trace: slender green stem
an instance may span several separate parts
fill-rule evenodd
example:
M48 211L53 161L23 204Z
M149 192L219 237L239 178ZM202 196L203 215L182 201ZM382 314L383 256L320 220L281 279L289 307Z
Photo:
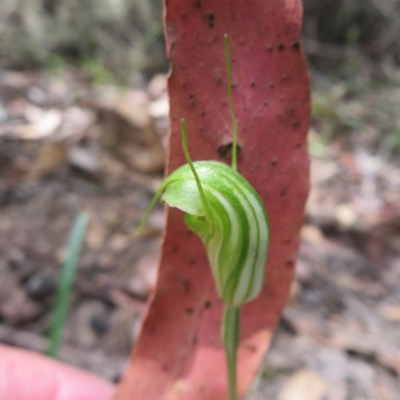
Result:
M228 380L229 400L238 400L237 387L237 351L239 342L240 326L240 307L234 307L225 304L224 309L221 329L226 358Z
M194 166L189 153L187 141L187 130L186 123L185 119L181 119L181 123L182 145L184 153L186 160L190 167L194 176L199 192L202 204L204 209L205 215L207 221L211 221L211 211L204 192L202 187L200 179Z
M232 87L231 64L230 48L228 36L225 32L224 36L225 48L226 67L227 77L227 86L229 107L232 121L233 136L232 151L232 169L237 170L237 147L238 135L237 120L235 114L233 102Z
M162 194L165 187L165 182L164 182L157 191L151 202L144 215L139 226L136 231L136 235L139 235L146 224L149 217L154 207L160 198Z
M61 344L63 329L67 314L70 294L80 252L84 238L89 217L88 213L82 212L76 218L68 240L67 251L67 255L62 268L62 272L59 285L51 328L49 338L50 342L47 354L51 357L56 358Z

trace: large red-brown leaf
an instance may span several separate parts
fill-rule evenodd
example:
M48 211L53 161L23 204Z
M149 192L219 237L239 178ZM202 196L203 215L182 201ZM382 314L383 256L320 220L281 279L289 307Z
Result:
M228 32L231 46L235 109L239 122L239 142L241 150L239 170L257 190L265 203L271 225L271 243L265 284L261 296L243 307L238 368L240 394L244 394L249 387L269 343L288 295L298 246L298 236L303 217L304 205L308 190L308 163L306 137L309 120L309 80L300 42L301 0L166 0L166 25L167 44L172 70L169 80L171 136L170 135L168 173L185 163L180 140L180 118L187 119L189 147L193 160L225 160L219 151L232 141L231 124L227 102L223 33ZM167 227L163 242L158 284L128 369L119 386L116 400L227 400L225 361L220 336L221 302L217 297L204 249L198 237L190 232L183 222L183 213L172 208L168 213Z

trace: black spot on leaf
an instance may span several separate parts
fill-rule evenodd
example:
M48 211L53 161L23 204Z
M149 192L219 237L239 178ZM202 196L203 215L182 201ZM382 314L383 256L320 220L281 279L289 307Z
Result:
M208 24L209 28L214 28L215 26L215 18L214 14L210 13L207 13L205 16L206 20Z
M300 47L300 46L299 42L294 42L292 45L292 49L296 51L299 51Z
M218 153L220 157L227 160L231 160L232 158L232 149L233 145L231 141L230 143L223 145L218 148ZM241 148L238 144L237 149L237 156L239 157L241 153Z

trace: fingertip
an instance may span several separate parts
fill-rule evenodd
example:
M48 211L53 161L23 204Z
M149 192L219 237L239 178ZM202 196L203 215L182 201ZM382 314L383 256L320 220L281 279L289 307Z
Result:
M72 400L111 400L114 393L114 388L112 384L101 379L91 374L63 364L59 362L31 352L2 345L0 345L0 399L9 400Z

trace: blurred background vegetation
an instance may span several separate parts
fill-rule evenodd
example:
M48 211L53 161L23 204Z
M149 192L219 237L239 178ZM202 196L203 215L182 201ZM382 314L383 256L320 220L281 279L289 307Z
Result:
M157 71L166 71L167 63L164 50L162 26L162 0L156 0L65 0L1 0L0 5L0 67L26 67L28 61L34 65L46 65L52 68L58 68L71 61L79 63L99 81L111 79L127 84L139 70L149 77ZM400 0L303 0L305 13L304 32L305 48L312 66L329 73L334 68L336 74L360 73L360 64L369 68L362 72L382 78L397 78L398 74L396 66L400 60L400 44L397 39L400 32Z
M68 62L79 62L88 72L101 81L112 79L128 84L133 72L140 70L150 75L156 70L165 70L166 66L162 27L162 2L158 0L143 0L139 1L123 0L50 0L0 0L0 51L1 67L26 67L28 61L32 64L46 65L52 68L59 68Z

